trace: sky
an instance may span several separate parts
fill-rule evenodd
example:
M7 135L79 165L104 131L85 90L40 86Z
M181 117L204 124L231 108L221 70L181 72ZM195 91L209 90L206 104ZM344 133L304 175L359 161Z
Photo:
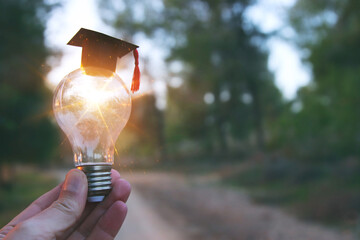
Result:
M293 32L291 28L286 25L285 17L286 9L294 4L296 0L259 0L257 4L250 8L247 13L247 17L259 27L264 32L270 32L277 29L281 29L281 35L285 38L277 37L272 37L265 43L269 50L268 68L274 73L275 78L275 82L283 94L285 99L293 99L296 95L296 90L300 87L306 85L310 80L310 72L301 61L300 56L300 52L292 44L283 39L293 37ZM49 47L62 52L63 56L60 60L55 57L49 58L48 63L52 67L52 71L47 76L49 88L54 88L61 80L65 75L80 67L81 57L81 48L65 45L81 27L97 31L120 38L111 27L104 24L101 20L94 0L88 0L86 5L82 0L68 0L64 2L64 7L55 9L48 22L46 32L46 42ZM157 97L157 107L161 109L165 108L166 104L166 79L164 58L166 53L160 49L156 49L144 36L139 35L136 39L136 44L140 46L139 51L141 57L148 58L151 54L151 61L147 62L153 71L154 79L145 79L142 83L141 89L145 89L146 92L154 92ZM129 66L126 70L118 71L119 76L123 79L126 85L130 88L133 68ZM181 84L181 79L173 78L169 83L175 87ZM157 54L153 54L155 50ZM151 80L152 84L148 84Z
M310 69L301 62L301 52L293 45L285 39L289 39L294 38L294 31L286 23L286 10L295 4L296 0L259 0L257 5L252 7L248 10L247 17L253 21L263 32L268 33L281 28L280 36L270 38L266 44L269 50L268 68L275 74L275 82L284 95L285 99L291 99L295 97L297 89L300 87L308 84L311 78Z
M88 28L96 31L100 31L104 32L104 28L109 33L111 33L111 29L102 23L99 17L96 9L94 0L87 0L88 4L83 4L82 0L74 0L72 1L68 0L64 2L64 7L56 8L52 13L50 18L48 21L46 31L45 30L46 43L49 48L54 49L63 53L63 55L59 62L58 57L49 58L49 64L53 67L51 72L47 75L49 87L53 87L57 85L66 74L80 67L81 53L81 47L71 47L66 44L80 28Z

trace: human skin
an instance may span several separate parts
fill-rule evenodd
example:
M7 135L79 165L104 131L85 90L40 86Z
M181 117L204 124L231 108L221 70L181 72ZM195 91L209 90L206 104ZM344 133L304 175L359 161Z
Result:
M69 171L66 176L65 181L33 202L33 203L0 230L0 240L20 240L24 239L31 240L69 239L71 240L86 239L90 240L101 239L103 240L114 239L120 228L125 218L127 211L126 202L129 196L131 189L130 184L125 180L121 178L119 173L115 170L111 171L112 181L112 190L108 196L100 203L89 203L86 201L87 197L87 180L85 174L77 168Z

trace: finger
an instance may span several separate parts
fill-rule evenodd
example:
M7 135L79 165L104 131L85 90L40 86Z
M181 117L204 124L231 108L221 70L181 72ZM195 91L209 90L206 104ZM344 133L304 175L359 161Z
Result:
M112 183L113 185L115 180L120 178L121 177L119 172L117 170L113 169L111 169L111 173Z
M82 215L79 220L80 223L87 217L98 204L98 203L87 202L84 210ZM114 186L116 179L120 179L120 173L117 171L113 169L111 169L111 181L113 186Z
M79 228L79 227L83 222L89 215L99 203L93 203L87 202L85 208L85 209L81 217L80 218L74 226L69 229L63 234L63 238L61 239L68 239L68 238L71 234L72 238L77 233L73 231ZM113 169L111 171L111 176L112 186L114 186L117 179L120 179L120 173L117 171ZM76 237L73 239L80 239L82 238ZM96 223L95 221L94 225Z
M95 240L99 239L106 240L114 239L123 223L127 213L127 207L125 203L120 201L116 201L106 212L100 219L87 239L90 240Z
M22 212L6 225L9 226L13 226L34 216L45 209L49 207L59 196L60 191L62 186L62 183L57 186L51 190L40 197L36 200Z
M80 217L84 209L86 201L87 193L87 180L85 174L81 171L77 169L72 169L67 175L58 199L48 208L33 218L32 220L40 225L44 223L46 227L48 232L57 233L63 232L73 225Z
M87 202L85 209L79 221L80 222L82 222L92 211L98 204L99 203L93 203ZM118 179L120 179L120 173L117 171L113 169L111 171L111 181L113 186L115 185L115 181Z
M117 201L126 202L129 196L131 190L131 186L126 180L118 178L113 184L113 188L109 195L105 198L103 202L99 203L96 207L80 226L77 230L72 233L69 239L79 239L78 235L79 236L87 237L93 229L102 215Z
M39 238L44 239L54 239L73 224L80 217L85 205L87 193L87 182L85 174L79 170L73 169L68 173L60 191L59 198L43 211L31 218L19 224L8 233L9 239L35 239Z

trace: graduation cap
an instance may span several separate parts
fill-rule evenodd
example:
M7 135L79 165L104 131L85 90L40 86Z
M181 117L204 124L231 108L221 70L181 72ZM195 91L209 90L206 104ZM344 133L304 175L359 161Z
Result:
M112 72L116 72L116 67L117 59L122 57L132 51L135 59L135 65L131 88L131 90L133 93L139 90L140 80L140 75L137 46L131 43L94 31L83 28L81 28L73 37L68 43L68 45L77 46L82 47L82 52L81 67L95 67L109 70Z

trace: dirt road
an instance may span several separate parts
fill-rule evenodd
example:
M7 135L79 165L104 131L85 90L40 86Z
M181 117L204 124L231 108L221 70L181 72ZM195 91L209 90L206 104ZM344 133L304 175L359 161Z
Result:
M128 215L121 230L115 239L124 240L136 239L159 240L178 240L185 239L181 235L174 226L165 219L164 220L160 214L140 195L136 189L133 190L127 204L128 208Z
M189 179L181 175L158 173L136 173L123 176L131 182L133 189L128 205L129 209L127 218L116 239L121 240L155 239L160 240L194 239L199 240L203 239L210 240L214 239L259 240L354 240L350 233L340 233L317 225L302 222L276 208L257 205L251 202L246 194L233 189L227 189L219 186L215 183L209 183L200 179Z

